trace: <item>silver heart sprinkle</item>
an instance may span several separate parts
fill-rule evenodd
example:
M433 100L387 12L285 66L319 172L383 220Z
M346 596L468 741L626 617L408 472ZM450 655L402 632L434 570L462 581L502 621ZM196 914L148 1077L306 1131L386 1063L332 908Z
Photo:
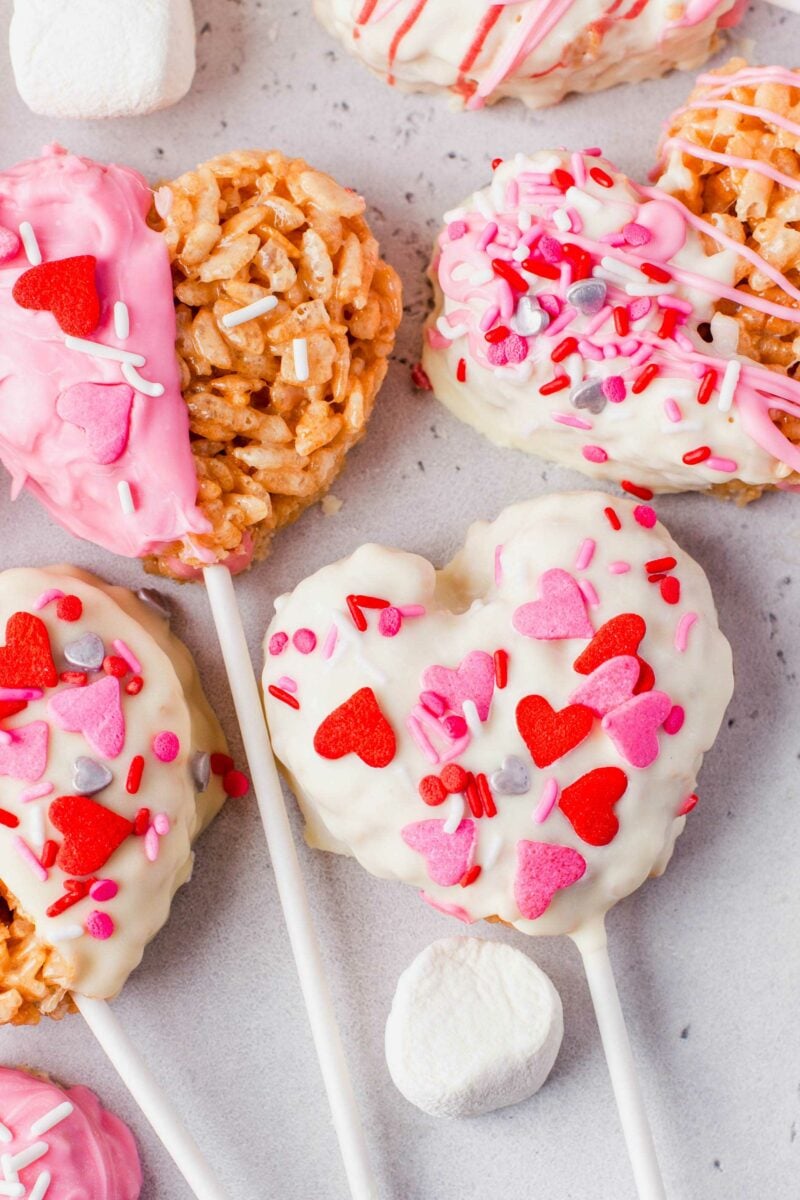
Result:
M595 279L587 279L577 281L569 286L566 293L566 297L569 303L579 310L583 315L593 315L600 311L606 301L607 291L607 285L603 280Z
M65 646L64 653L66 659L72 666L87 670L96 670L101 667L105 656L105 650L103 640L97 635L90 632L75 641L69 643Z
M525 296L520 299L512 324L513 330L523 336L534 336L544 331L550 323L550 317L544 310L540 308L537 301L531 297Z
M76 792L82 795L88 796L96 794L108 786L112 782L113 776L110 770L104 765L88 757L80 756L73 762L73 785Z
M167 621L171 621L172 613L167 601L159 591L149 588L140 588L136 594L138 599L144 604L158 615Z
M502 767L491 775L491 787L498 793L508 795L524 795L530 790L530 777L526 766L522 760L515 756L507 756L503 761Z
M573 388L570 394L570 402L575 408L587 410L596 415L602 412L607 403L607 398L603 392L601 383L597 381L586 381Z
M210 779L210 754L203 752L195 752L190 761L190 771L195 790L199 793L203 793L207 790Z

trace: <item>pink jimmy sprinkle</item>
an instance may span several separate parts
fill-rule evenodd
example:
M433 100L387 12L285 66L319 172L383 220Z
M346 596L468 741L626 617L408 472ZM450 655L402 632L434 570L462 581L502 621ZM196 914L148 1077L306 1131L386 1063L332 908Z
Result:
M678 404L674 398L670 397L665 400L664 405L667 418L674 423L680 422L682 418L682 413Z
M550 416L552 420L558 423L575 428L586 431L592 430L593 426L592 423L587 421L572 414L568 414L557 412L551 412Z
M423 691L420 696L420 701L423 706L436 717L442 716L445 712L447 708L446 700L438 694L432 691Z
M664 309L673 309L688 316L692 314L694 310L692 303L670 295L661 295L657 297L657 304Z
M612 305L605 305L586 326L584 330L584 337L590 337L602 327L612 314Z
M468 233L468 227L465 221L452 221L447 228L447 233L450 241L460 240Z
M592 607L597 607L600 603L598 593L590 581L584 579L578 581L578 587L588 604Z
M596 157L602 157L602 149L599 147L592 146L594 147L585 148L582 152L583 156Z
M590 564L593 558L596 548L596 540L589 538L585 538L581 545L575 563L575 569L581 571L586 569Z
M631 565L627 562L620 560L609 563L608 567L608 571L613 574L623 574L629 572L631 569Z
M567 212L571 225L571 232L575 234L580 234L583 229L583 223L579 214L574 208L568 208Z
M397 605L396 607L403 618L410 618L421 617L425 615L426 611L425 606L417 604Z
M682 350L687 353L691 353L695 352L695 348L691 341L683 331L678 329L673 332L673 339L679 347Z
M567 287L571 284L573 276L573 264L566 260L561 262L559 267L560 275L559 283L562 292L566 291Z
M634 509L633 514L636 521L639 525L645 528L653 528L657 521L657 515L654 509L648 505L637 505Z
M146 832L144 844L145 854L149 862L154 862L158 859L159 851L159 837L155 828L152 824Z
M629 338L620 344L620 354L625 357L630 357L635 354L641 344L638 338Z
M544 823L552 811L558 799L560 789L557 781L553 778L548 778L545 783L540 800L533 814L533 821L539 824Z
M330 659L334 651L338 638L339 629L336 623L332 623L326 635L322 649L322 657L327 660Z
M51 794L54 790L54 785L48 782L44 782L39 784L35 784L23 790L18 797L19 803L26 804Z
M496 223L491 220L484 229L477 242L476 247L480 252L485 252L490 243L493 241L498 232L498 227Z
M677 651L682 653L687 650L689 633L699 617L694 612L690 612L683 615L678 624L676 631L674 644Z
M541 238L543 233L542 226L538 224L534 224L528 229L523 232L520 239L521 243L530 248Z
M654 352L653 347L645 344L641 344L635 354L631 355L631 366L636 367L641 366L651 358Z
M496 305L492 304L485 311L479 322L479 329L484 333L491 329L495 324L500 314L500 308Z
M494 581L496 586L501 586L503 576L502 555L504 549L503 545L496 545L494 553Z
M516 180L511 179L506 187L505 199L506 205L508 209L513 210L519 208L519 186Z
M586 166L582 155L577 152L573 152L571 156L571 161L572 173L575 179L575 182L578 187L583 187L587 179Z
M282 676L277 681L277 686L285 691L293 694L297 692L298 688L298 684L292 677Z
M141 675L143 670L142 665L134 654L124 641L120 639L113 640L113 646L119 656L123 658L135 675Z
M619 356L619 348L617 344L612 342L603 344L603 355L604 359L612 359Z
M548 328L547 332L549 337L553 337L564 329L573 319L576 315L576 309L570 305L565 305L559 317L554 320ZM540 304L543 308L544 306L540 297Z
M598 239L601 243L610 245L614 247L618 247L625 244L625 239L622 234L616 233L609 233L604 235L603 235Z
M715 456L711 456L706 460L705 465L711 469L726 473L733 473L737 471L738 465L736 461L731 459Z
M33 608L36 612L42 609L52 602L63 598L65 594L62 590L53 588L45 591L39 595L33 603Z
M584 359L595 361L602 361L604 357L603 350L592 343L581 338L578 343L578 351Z
M0 687L0 700L5 701L28 701L41 699L43 695L43 691L38 688L12 688Z
M426 759L436 765L440 760L439 756L426 736L418 720L411 714L406 721L406 725L410 733L418 748Z
M12 843L16 852L23 861L28 865L40 882L45 882L49 879L49 874L24 839L18 836L14 836Z
M597 445L588 444L582 447L582 455L587 461L599 464L606 462L609 456L603 448Z

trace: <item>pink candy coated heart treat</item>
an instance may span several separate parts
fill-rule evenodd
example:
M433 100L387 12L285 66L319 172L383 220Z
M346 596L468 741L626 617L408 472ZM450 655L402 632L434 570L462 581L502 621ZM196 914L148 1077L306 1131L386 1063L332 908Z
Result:
M467 655L456 669L452 669L437 665L429 668L424 672L423 681L425 688L443 697L454 711L462 710L463 700L471 700L475 703L480 720L487 721L495 683L495 670L492 655L482 651L474 651Z
M92 461L99 464L108 465L118 460L128 444L131 408L134 396L132 388L126 384L102 384L87 382L75 384L59 395L56 406L57 413L63 420L79 427L85 431L88 454Z
M402 837L407 845L425 857L430 877L436 883L442 886L453 886L461 880L468 868L476 838L475 823L470 820L463 820L452 834L444 833L445 820L432 819L413 823L402 828Z
M659 748L657 733L669 715L673 706L669 696L661 692L651 691L634 697L602 718L602 727L614 743L621 755L635 767L646 768L658 758Z
M14 258L18 253L20 249L20 239L15 232L3 226L0 226L0 263L4 263Z
M34 782L41 778L46 768L47 762L49 731L48 725L42 721L36 721L27 725L8 731L12 736L11 742L0 745L0 775L28 782Z
M640 665L636 658L626 655L621 655L609 660L596 669L570 696L570 703L584 705L601 717L630 699L640 674Z
M586 611L586 603L575 579L565 570L555 568L542 573L539 582L541 599L522 605L513 614L513 627L524 636L544 640L556 640L572 638L590 639L594 632Z
M569 847L540 842L520 841L517 847L518 868L514 886L515 896L521 915L529 920L535 920L546 911L556 891L570 886L582 878L586 870L586 861L579 852Z
M82 733L90 747L98 754L107 759L114 759L121 753L125 743L125 721L121 706L119 680L110 675L88 686L71 688L57 694L49 702L48 707L51 714L60 727L66 731Z

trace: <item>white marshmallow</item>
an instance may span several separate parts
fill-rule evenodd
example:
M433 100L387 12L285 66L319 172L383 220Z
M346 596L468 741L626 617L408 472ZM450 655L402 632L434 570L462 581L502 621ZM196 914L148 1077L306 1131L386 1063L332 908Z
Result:
M11 58L18 89L25 103L37 114L58 118L100 118L140 115L177 103L190 89L195 70L195 31L192 0L62 0L15 0L10 37Z
M455 937L439 940L424 950L400 977L386 1029L386 1057L392 1079L405 1098L430 1115L450 1117L475 1116L522 1101L535 1093L545 1082L556 1059L564 1033L561 999L550 979L527 955L502 943L474 938Z

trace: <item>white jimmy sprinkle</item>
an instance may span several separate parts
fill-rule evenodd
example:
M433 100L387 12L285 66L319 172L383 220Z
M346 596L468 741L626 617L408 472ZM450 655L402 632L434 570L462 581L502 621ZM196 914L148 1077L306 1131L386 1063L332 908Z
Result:
M463 220L467 213L466 208L460 207L449 210L445 213L443 219L446 225L458 221Z
M33 806L28 811L27 817L28 835L31 842L36 848L42 849L46 836L44 817L44 810L39 806Z
M10 1197L21 1198L25 1196L25 1187L21 1182L5 1181L0 1181L0 1196L5 1197ZM40 1196L37 1200L41 1200ZM32 1192L31 1197L34 1197Z
M144 366L146 361L145 357L139 354L109 346L86 339L76 337L68 334L64 339L67 348L98 358L111 360L129 364L136 367Z
M153 382L146 380L139 374L134 365L128 362L124 362L122 366L122 373L127 382L134 388L146 395L153 397L158 397L163 395L165 389L163 385L157 382Z
M465 808L465 802L463 794L454 794L451 798L448 807L449 811L441 831L446 834L453 834L459 826L464 816Z
M478 192L475 197L476 206L481 215L488 220L493 219L497 212L488 195L483 192Z
M292 342L295 376L299 382L306 382L309 378L309 367L308 342L306 338L294 338Z
M75 940L84 934L83 927L76 924L59 927L58 929L51 929L48 935L50 940L54 943Z
M644 274L638 269L620 260L610 256L605 256L601 258L601 267L612 275L616 275L630 281L645 284L650 282Z
M117 301L114 305L113 313L114 327L116 336L121 340L127 340L130 334L130 317L127 305L121 301Z
M563 207L555 210L552 216L553 222L558 229L563 232L567 232L571 231L572 225L571 219L567 211Z
M122 480L117 485L119 500L122 511L124 515L129 516L135 514L135 505L131 491L130 485L127 480Z
M670 434L690 432L699 432L703 427L702 422L695 420L682 420L684 421L672 422L662 425L662 433Z
M18 1172L31 1165L47 1154L50 1148L48 1143L43 1141L37 1141L26 1149L9 1158L9 1164L13 1172Z
M729 412L733 404L741 370L741 363L737 360L730 360L727 365L720 388L718 402L718 409L722 412Z
M472 699L465 699L462 704L462 711L468 728L471 734L475 737L479 736L481 732L481 723L476 704Z
M42 255L35 232L32 226L28 221L20 223L19 232L28 261L33 266L39 266L42 262Z
M484 872L492 869L496 863L503 845L502 836L496 833L482 857Z
M630 282L625 285L625 293L632 296L655 296L673 292L676 285L667 283L639 283Z
M13 1134L4 1124L0 1123L0 1142L5 1143L10 1143L13 1139Z
M64 1101L41 1117L31 1125L30 1132L32 1136L39 1137L48 1132L70 1116L74 1111L74 1105L68 1101Z
M49 1188L51 1181L51 1176L48 1171L44 1171L39 1175L33 1188L30 1193L29 1200L43 1200Z
M588 212L595 212L600 211L603 207L602 202L597 198L577 187L569 187L566 193L566 198L571 204L580 209L581 207Z
M531 252L529 247L522 241L514 250L512 253L512 258L518 262L522 262L529 257Z
M473 271L469 279L472 286L478 287L491 282L494 277L493 271L489 268L485 267Z
M436 322L436 327L439 333L448 340L454 341L466 335L469 331L468 326L464 324L451 325L445 316L440 316Z
M270 294L246 306L222 316L222 325L227 329L233 328L266 314L278 306L278 298Z

